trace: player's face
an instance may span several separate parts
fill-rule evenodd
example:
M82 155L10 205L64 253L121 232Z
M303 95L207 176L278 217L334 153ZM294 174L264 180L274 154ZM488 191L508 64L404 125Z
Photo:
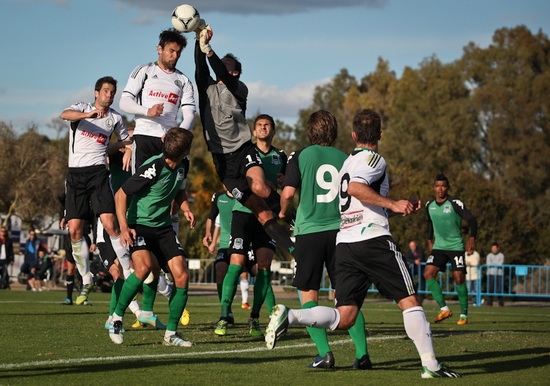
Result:
M104 108L109 107L113 103L116 92L116 89L114 85L108 83L104 83L99 91L95 91L95 105Z
M256 123L254 128L254 132L253 134L256 138L261 139L265 139L273 136L274 134L274 129L269 119L259 119Z
M182 50L182 46L174 42L168 43L163 47L159 46L158 47L159 60L158 61L162 68L166 70L173 71L175 68L180 57Z
M445 199L447 196L447 194L449 187L446 181L435 181L434 185L434 189L435 193L437 199Z

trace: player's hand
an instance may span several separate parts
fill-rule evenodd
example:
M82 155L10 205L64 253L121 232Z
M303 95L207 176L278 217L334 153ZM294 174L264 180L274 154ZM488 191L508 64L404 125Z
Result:
M415 213L422 208L422 203L420 199L416 198L411 198L413 199L409 199L409 201L413 206L413 212L411 213Z
M134 241L136 236L136 231L133 229L127 228L125 229L121 229L120 238L121 245L125 248L129 248L129 247L134 245Z
M412 203L408 200L400 200L395 202L394 206L395 207L390 209L395 213L400 213L404 216L406 216L412 213L413 213L414 207Z
M107 112L105 111L101 111L96 109L91 111L87 114L87 118L102 118L106 116L107 114Z
M203 238L202 242L205 247L209 248L210 245L212 241L212 235L210 234L206 234Z
M189 210L185 211L184 210L184 215L187 220L189 221L190 225L190 229L194 229L195 225L195 218L193 213Z
M206 28L206 23L204 19L200 19L199 21L199 25L197 26L195 30L196 38L198 41L200 38L200 34L202 30Z
M205 54L209 54L212 49L209 43L213 35L212 29L211 29L210 25L208 25L202 30L201 31L199 37L199 42L201 51Z
M151 108L148 109L147 114L148 117L157 117L161 115L162 115L164 107L163 103L153 105Z

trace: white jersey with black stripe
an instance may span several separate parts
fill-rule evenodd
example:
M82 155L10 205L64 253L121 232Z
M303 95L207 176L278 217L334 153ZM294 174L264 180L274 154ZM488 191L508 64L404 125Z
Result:
M195 109L194 91L192 83L183 73L176 69L172 72L163 71L155 62L136 67L130 76L122 94L122 98L131 98L138 104L144 107L142 114L136 114L136 123L134 131L134 135L143 135L157 137L162 137L170 128L178 126L177 121L179 109L184 106L191 106ZM155 117L146 117L146 110L159 103L162 103L164 107L162 115ZM132 113L137 112L124 110L125 112Z
M348 194L348 188L351 181L367 185L383 196L387 196L389 189L389 183L386 171L386 163L384 158L375 151L364 148L357 148L346 159L339 174L340 186L340 201L341 223L337 238L337 243L352 243L367 240L385 235L391 235L386 209L378 206L366 204Z
M109 143L110 135L114 132L119 140L125 140L129 138L124 121L121 115L113 109L109 108L107 115L101 118L87 118L70 122L71 130L69 134L69 153L68 164L69 168L102 165L106 165L106 153ZM64 110L70 110L87 113L95 109L94 105L90 103L79 102L72 105Z

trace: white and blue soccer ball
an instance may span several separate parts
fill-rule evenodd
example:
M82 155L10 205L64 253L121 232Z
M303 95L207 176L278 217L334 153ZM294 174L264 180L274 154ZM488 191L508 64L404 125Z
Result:
M200 20L200 14L196 8L188 4L181 4L175 8L172 14L171 19L172 24L175 29L181 32L187 33L192 32L199 26Z

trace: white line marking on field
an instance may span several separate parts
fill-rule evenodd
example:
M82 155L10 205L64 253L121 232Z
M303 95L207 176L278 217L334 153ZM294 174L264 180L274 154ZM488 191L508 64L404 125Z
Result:
M80 364L90 362L108 362L130 360L159 359L179 358L201 356L246 353L266 351L273 351L263 347L256 347L256 348L233 350L196 352L191 352L172 354L154 354L122 356L99 357L89 358L78 358L28 362L9 364L0 364L0 370L18 369L31 367L61 365ZM278 346L273 350L284 350L289 349L311 347L316 345L313 343L306 343L302 344ZM402 339L407 338L406 335L395 335L371 338L367 338L368 342L375 341ZM352 343L352 339L345 339L330 342L331 346L335 345L339 345ZM503 333L507 331L488 331L483 334ZM442 334L434 334L435 337L440 336L445 336ZM479 334L479 331L475 332L471 332L471 334Z

